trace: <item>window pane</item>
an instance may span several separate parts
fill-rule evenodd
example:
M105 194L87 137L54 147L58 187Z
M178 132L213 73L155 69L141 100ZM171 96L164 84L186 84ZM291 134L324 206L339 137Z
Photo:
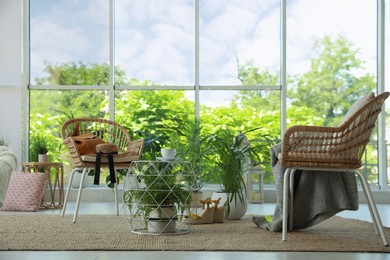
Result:
M300 119L315 122L316 125L337 126L354 101L376 89L376 2L361 0L320 0L316 1L306 0L288 1L287 12L287 68L289 80L288 91L289 102L288 107L291 116L303 115ZM366 162L366 172L371 183L377 184L377 153L376 144L367 146L367 156L363 158ZM377 139L375 131L371 139ZM291 125L288 118L286 124Z
M243 132L254 129L260 128L259 133L266 135L276 144L276 139L280 139L280 95L279 91L237 91L205 90L200 93L201 110L200 113L202 122L205 124L207 130L212 134L222 127L233 128L238 134L241 130ZM266 161L264 171L267 171L264 179L265 183L274 183L269 161ZM268 144L265 144L264 152L267 157L270 153ZM250 136L257 131L248 133L248 139L257 139L259 136ZM220 97L221 102L216 102L209 97ZM218 183L218 176L213 176L212 181Z
M139 85L136 83L148 81L156 85L162 85L167 84L171 85L180 84L185 85L194 84L194 53L195 49L194 44L195 40L194 25L194 0L174 0L166 1L144 0L117 0L115 3L115 56L116 64L126 69L130 80L127 84L132 85Z
M240 85L242 84L237 77L237 63L243 65L247 63L251 63L262 71L267 70L274 74L279 71L280 65L280 1L254 0L230 0L226 1L212 0L200 0L200 84L209 85Z
M108 17L109 13L109 1L101 0L77 0L73 1L61 0L56 1L46 0L30 0L30 13L31 17L30 24L31 44L30 49L31 75L30 82L33 84L56 85L90 85L83 79L69 82L67 79L63 79L63 75L56 70L56 67L61 66L71 67L76 65L107 64L109 60L109 32L108 28L109 21ZM53 78L52 82L40 79L57 72L57 77ZM91 79L92 85L100 84L97 74L95 79Z

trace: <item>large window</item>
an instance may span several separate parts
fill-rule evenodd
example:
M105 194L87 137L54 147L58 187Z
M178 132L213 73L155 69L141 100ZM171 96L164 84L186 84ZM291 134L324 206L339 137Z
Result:
M182 126L196 117L200 118L210 132L222 127L232 127L237 131L258 127L275 139L281 136L281 119L285 114L281 105L287 103L286 126L297 124L337 125L352 103L367 92L380 90L377 85L377 4L371 1L359 0L283 0L279 1L257 0L169 0L165 1L143 0L78 0L70 1L30 0L30 136L40 132L53 136L53 159L58 159L63 150L59 136L59 127L68 117L85 116L111 118L127 127L133 137L168 142L172 133L180 132ZM366 163L365 171L373 185L384 187L385 178L381 181L378 165L379 161L377 140L385 140L375 132L365 155ZM389 49L389 22L387 21L385 46ZM272 173L266 175L266 182L273 183ZM389 68L389 52L386 52L386 64ZM282 86L283 78L287 78L287 86ZM384 18L390 13L387 6ZM286 70L281 69L286 59ZM287 25L283 26L284 17Z

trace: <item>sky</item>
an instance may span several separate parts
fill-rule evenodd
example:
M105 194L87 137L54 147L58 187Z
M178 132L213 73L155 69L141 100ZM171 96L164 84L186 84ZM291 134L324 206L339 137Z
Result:
M115 0L115 62L127 69L129 76L142 80L150 80L158 84L187 85L193 86L195 77L195 57L194 0ZM200 0L200 45L199 72L201 85L240 85L236 78L237 60L241 65L252 59L255 66L275 73L280 70L280 8L277 0ZM59 63L73 61L82 61L86 63L105 63L109 61L108 0L31 0L31 77L41 77L46 63ZM354 43L359 52L358 57L365 61L365 72L376 74L376 17L376 8L375 1L359 0L289 0L287 8L287 74L294 75L302 73L309 69L310 60L315 54L312 48L314 41L324 36L341 34ZM390 33L387 33L387 45L390 51ZM390 60L389 50L385 59Z

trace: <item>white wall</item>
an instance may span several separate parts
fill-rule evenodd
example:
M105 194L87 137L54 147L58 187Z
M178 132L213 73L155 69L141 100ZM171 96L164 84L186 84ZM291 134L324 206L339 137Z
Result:
M21 162L22 154L21 144L22 132L22 91L23 87L22 66L22 0L0 0L0 136L6 140L10 148L17 154L19 167Z

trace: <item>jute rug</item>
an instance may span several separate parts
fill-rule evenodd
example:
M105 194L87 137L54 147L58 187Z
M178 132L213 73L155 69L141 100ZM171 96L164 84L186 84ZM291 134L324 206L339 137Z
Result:
M56 215L30 214L23 214L10 214L0 215L0 250L11 250L68 251L90 250L119 251L123 250L130 251L151 251L155 250L168 251L286 251L351 252L383 252L390 253L390 248L383 246L380 236L375 234L372 224L361 221L334 217L312 228L301 231L288 232L288 242L281 241L281 233L270 232L259 228L252 224L249 218L235 221L227 221L222 224L195 225L191 227L191 233L179 235L165 235L159 236L132 234L128 224L123 216L101 215L79 215L77 223L73 225L70 214L62 218ZM386 234L390 239L390 229L386 227Z

